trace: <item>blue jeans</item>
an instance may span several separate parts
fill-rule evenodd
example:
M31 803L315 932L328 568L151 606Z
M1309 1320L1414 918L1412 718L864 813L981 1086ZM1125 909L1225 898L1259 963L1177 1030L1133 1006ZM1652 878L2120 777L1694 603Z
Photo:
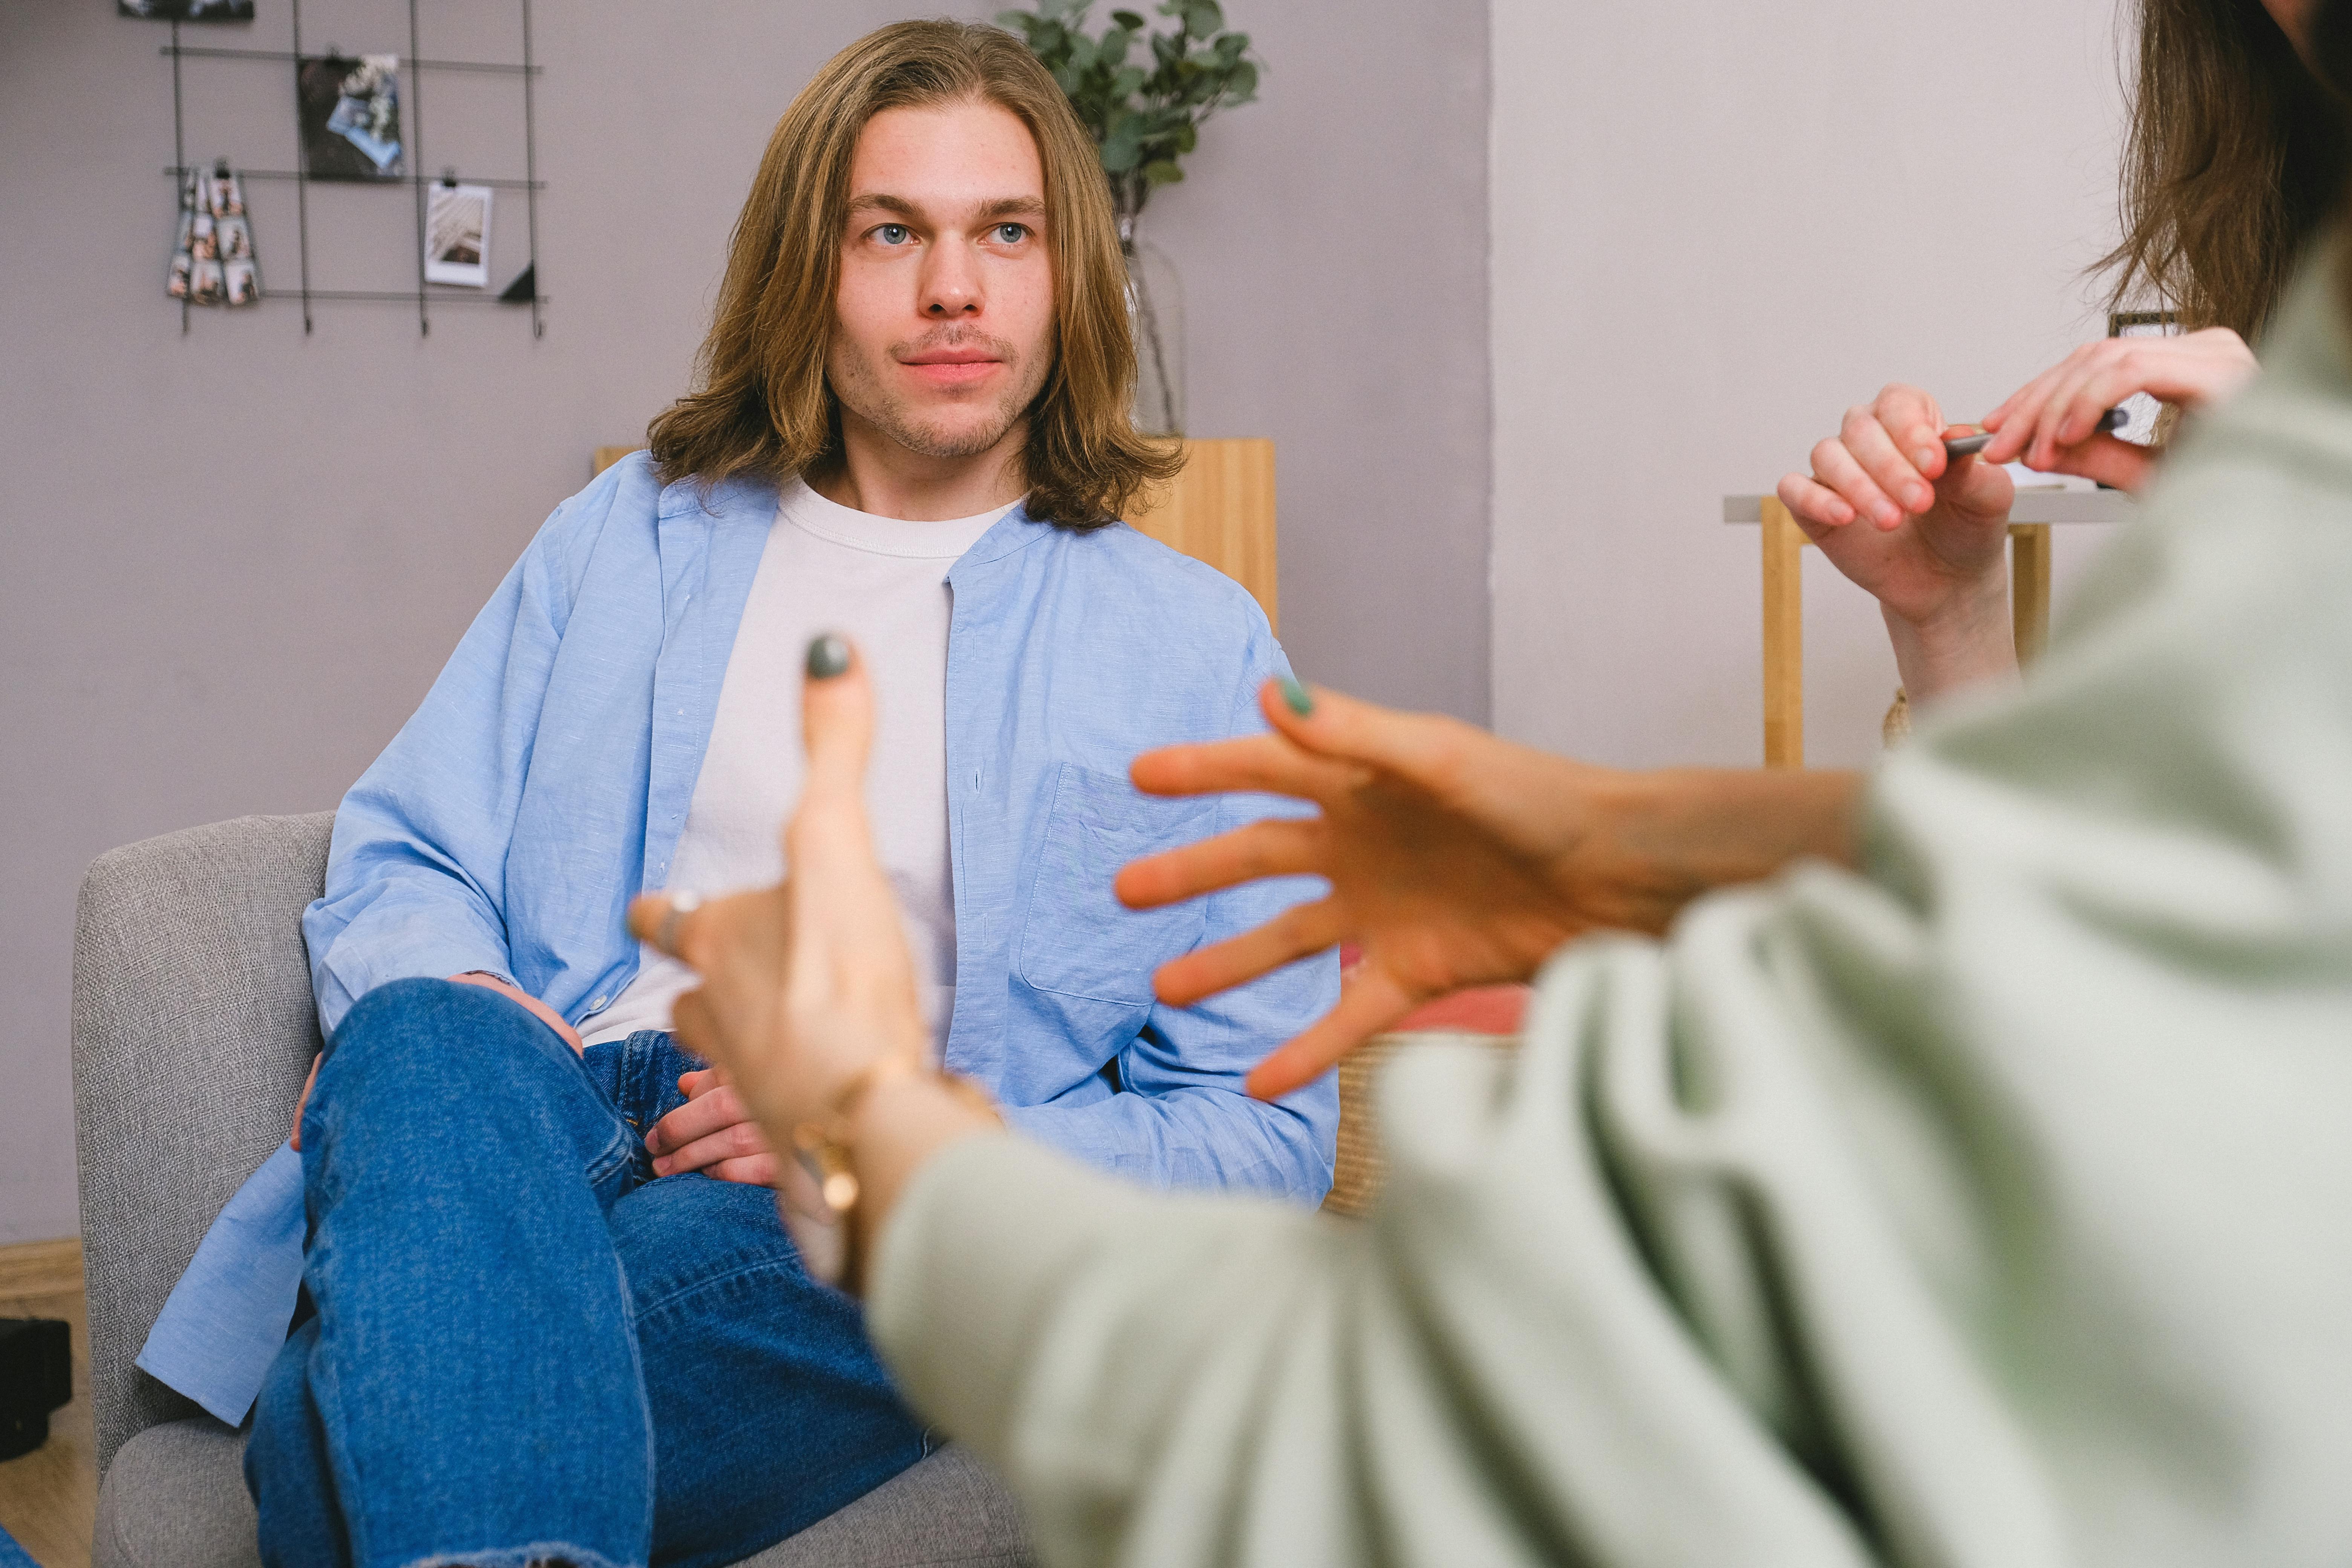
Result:
M352 1007L329 1045L302 1125L308 1224L304 1287L312 1308L272 1364L253 1418L245 1471L259 1511L262 1559L271 1566L465 1564L491 1568L563 1560L585 1568L734 1563L854 1500L921 1457L926 1440L869 1345L856 1302L807 1277L766 1190L689 1174L653 1178L642 1132L680 1100L676 1075L698 1065L657 1032L593 1048L584 1058L513 1001L479 987L415 979L381 987Z

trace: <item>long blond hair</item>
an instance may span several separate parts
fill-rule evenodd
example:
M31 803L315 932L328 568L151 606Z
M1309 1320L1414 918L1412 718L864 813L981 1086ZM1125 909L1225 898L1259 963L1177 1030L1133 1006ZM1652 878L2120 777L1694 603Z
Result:
M1125 303L1126 279L1108 187L1096 150L1051 75L1019 39L992 26L916 20L885 26L840 51L793 100L773 132L736 227L712 324L699 354L697 387L650 424L650 447L663 481L756 476L778 481L840 460L840 407L826 377L852 159L866 121L883 110L969 101L992 102L1021 119L1034 139L1043 168L1056 317L1055 359L1032 408L1023 461L1031 516L1079 530L1114 521L1143 490L1170 479L1182 462L1177 444L1138 434L1129 411L1136 364Z

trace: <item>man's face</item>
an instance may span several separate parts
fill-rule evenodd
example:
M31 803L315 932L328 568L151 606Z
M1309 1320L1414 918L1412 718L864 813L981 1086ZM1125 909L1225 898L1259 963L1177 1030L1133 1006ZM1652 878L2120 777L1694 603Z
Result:
M1001 443L1044 386L1055 350L1054 280L1046 237L1042 165L1033 138L1020 119L991 103L957 104L878 112L864 127L853 158L835 321L826 369L847 424L860 420L910 451L934 458L977 457Z

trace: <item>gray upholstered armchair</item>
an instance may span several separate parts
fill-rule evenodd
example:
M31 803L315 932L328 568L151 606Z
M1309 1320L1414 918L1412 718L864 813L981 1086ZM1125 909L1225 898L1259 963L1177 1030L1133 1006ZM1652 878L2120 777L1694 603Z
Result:
M322 885L331 816L244 817L111 850L93 864L80 891L75 958L74 1091L100 1492L93 1558L99 1568L255 1568L255 1513L242 1480L243 1432L225 1426L132 1366L150 1327L215 1215L284 1138L319 1037L299 920ZM751 1560L759 1568L894 1568L913 1564L1024 1564L1028 1560L1013 1501L976 1462L950 1447L816 1525Z

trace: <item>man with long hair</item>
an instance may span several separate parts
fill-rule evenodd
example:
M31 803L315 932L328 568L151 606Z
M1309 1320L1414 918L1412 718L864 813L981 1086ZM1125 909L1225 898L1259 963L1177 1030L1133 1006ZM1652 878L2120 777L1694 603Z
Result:
M887 26L836 56L783 115L739 222L697 389L653 423L652 443L559 508L477 619L418 711L341 803L323 895L304 917L325 1048L298 1121L307 1309L262 1380L247 1468L271 1563L731 1563L828 1513L918 1459L927 1441L876 1359L853 1301L817 1281L781 1225L772 1186L807 1178L762 1139L729 1087L671 1045L669 1004L694 978L628 937L624 910L642 889L705 895L772 881L783 869L777 831L799 790L799 677L833 657L824 627L854 633L894 692L877 735L870 808L921 975L934 1062L982 1085L1014 1128L1097 1165L1160 1185L1249 1188L1312 1203L1328 1185L1338 1107L1329 1087L1270 1105L1243 1092L1242 1072L1337 994L1333 960L1298 965L1217 1007L1176 1013L1153 1002L1154 965L1278 914L1295 889L1191 911L1126 913L1109 890L1123 860L1276 807L1244 796L1179 805L1139 795L1123 774L1146 742L1261 729L1253 694L1287 668L1263 616L1238 586L1115 521L1177 458L1132 429L1122 265L1097 154L1048 73L1007 33L945 22Z

